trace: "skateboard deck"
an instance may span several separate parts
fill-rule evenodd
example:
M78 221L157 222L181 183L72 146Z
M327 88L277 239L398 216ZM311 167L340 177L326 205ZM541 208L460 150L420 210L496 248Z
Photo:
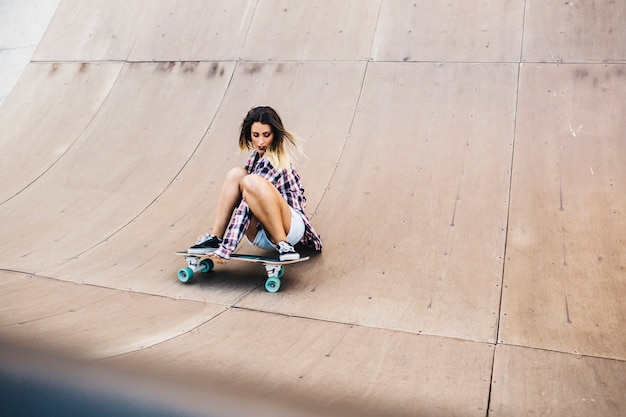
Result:
M306 261L310 259L309 257L302 257L296 260L281 261L280 259L271 257L245 254L231 254L230 260L254 263L262 263L266 270L268 278L265 283L265 289L269 292L277 292L281 284L281 279L284 274L284 269L283 265L298 263ZM185 257L188 266L178 271L178 278L182 283L189 283L197 272L208 273L214 269L215 264L211 258L212 253L202 254L190 253L186 251L179 251L174 254Z

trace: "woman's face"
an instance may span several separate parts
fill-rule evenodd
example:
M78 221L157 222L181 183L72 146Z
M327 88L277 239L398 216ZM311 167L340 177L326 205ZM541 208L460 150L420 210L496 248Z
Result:
M254 147L262 156L269 147L273 141L274 137L272 129L269 124L265 124L258 122L254 122L251 127L251 136Z

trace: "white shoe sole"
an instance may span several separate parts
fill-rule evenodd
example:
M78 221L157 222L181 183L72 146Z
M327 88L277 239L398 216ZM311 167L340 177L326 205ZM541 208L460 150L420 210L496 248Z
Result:
M296 260L300 259L300 255L296 253L292 253L294 254L288 254L280 255L279 258L280 261L289 261Z
M195 249L191 249L191 248L187 250L187 253L192 254L205 255L216 251L218 249L216 248Z

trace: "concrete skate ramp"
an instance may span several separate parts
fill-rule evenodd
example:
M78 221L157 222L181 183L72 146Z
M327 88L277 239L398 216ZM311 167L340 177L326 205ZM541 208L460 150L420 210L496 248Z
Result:
M6 341L81 360L213 392L226 388L253 402L253 395L326 413L407 416L522 416L530 414L619 416L626 413L626 336L624 331L626 286L626 118L626 2L467 2L450 3L390 0L289 2L273 0L227 1L73 1L62 1L29 66L0 110L0 337ZM324 251L309 262L288 267L280 293L265 293L263 269L256 265L232 263L185 285L175 278L184 261L171 252L189 247L211 224L224 172L246 160L236 147L239 124L248 109L257 104L276 107L287 127L304 139L307 156L297 164L307 192L309 215L323 239ZM241 253L254 249L242 242Z

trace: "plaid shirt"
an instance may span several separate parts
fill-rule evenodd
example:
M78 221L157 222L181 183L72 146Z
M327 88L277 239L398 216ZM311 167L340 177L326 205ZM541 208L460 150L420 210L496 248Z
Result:
M318 251L322 250L321 238L315 231L310 221L305 213L306 201L303 188L300 183L300 177L293 167L288 170L276 170L265 157L254 151L247 161L244 167L249 173L258 175L266 179L274 185L290 206L303 218L305 230L301 243ZM216 250L215 254L225 259L229 259L231 254L243 237L249 225L252 212L243 198L236 208L223 239L221 246Z

